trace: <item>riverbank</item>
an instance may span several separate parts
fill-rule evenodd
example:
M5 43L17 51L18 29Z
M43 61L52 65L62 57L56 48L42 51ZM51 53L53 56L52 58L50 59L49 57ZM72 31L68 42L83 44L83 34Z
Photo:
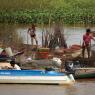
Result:
M34 47L34 48L28 45L28 48L27 45L24 46L26 46L26 50L25 55L20 58L23 59L21 63L20 61L22 68L26 69L24 68L29 69L45 69L46 67L50 68L54 67L52 68L56 68L61 69L61 63L57 63L52 61L51 59L54 58L59 58L66 61L70 61L74 62L74 63L77 67L78 65L83 68L86 67L84 68L91 67L95 67L95 63L94 52L93 53L89 59L87 57L83 59L81 53L80 46L75 47L75 50L73 46L73 49L66 49L62 48L64 49L61 48L56 50L50 51L49 50L48 56L47 58L43 57L45 58L41 58L41 54L40 56L39 54L40 57L38 57L37 52L38 52L36 47ZM64 66L64 61L63 63L63 68ZM76 50L76 48L78 49L80 50ZM26 64L25 62L26 60Z
M1 39L5 42L7 43L5 45L10 41L11 44L7 46L3 46L5 47L12 46L10 47L14 50L17 50L13 52L15 52L18 51L16 52L20 51L25 48L25 54L22 58L21 56L21 61L25 62L24 61L23 57L24 58L32 57L32 52L31 39L29 35L27 37L27 30L29 26L27 23L26 25L24 24L25 25L21 24L22 25L16 24L11 25L13 24L2 24L4 23L0 24L0 30L4 32L2 32L2 37ZM85 27L64 27L64 34L66 41L66 42L68 46L69 47L70 47L74 44L76 44L81 45L82 41L82 36L85 32ZM42 32L43 32L42 28L38 27L37 26L36 31L38 42L39 46L40 45L39 47L42 47ZM8 38L9 36L5 33L9 33L6 31L11 31L11 34L10 35L14 34L15 31L18 35L17 38L17 39L21 39L22 43L20 44L16 43L21 41L18 40L18 41L14 39L14 36L17 36L15 35L13 36L13 40ZM18 61L20 60L20 56L18 56ZM95 30L94 26L93 28L92 26L92 30ZM79 60L81 59L80 57ZM92 65L92 60L91 63ZM92 43L93 45L93 42ZM40 64L40 61L39 62Z

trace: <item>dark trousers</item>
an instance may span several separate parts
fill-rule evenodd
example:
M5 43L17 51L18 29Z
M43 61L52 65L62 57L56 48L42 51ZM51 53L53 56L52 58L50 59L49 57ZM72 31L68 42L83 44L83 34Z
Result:
M91 49L89 48L92 47L88 44L89 45L82 46L82 55L84 59L85 51L86 50L87 50L88 58L90 57L90 53Z

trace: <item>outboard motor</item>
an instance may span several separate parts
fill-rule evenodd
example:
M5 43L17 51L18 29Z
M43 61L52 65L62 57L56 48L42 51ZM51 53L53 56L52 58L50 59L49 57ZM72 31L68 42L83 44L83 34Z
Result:
M75 72L74 65L73 61L66 61L65 64L65 70L67 74L74 74Z

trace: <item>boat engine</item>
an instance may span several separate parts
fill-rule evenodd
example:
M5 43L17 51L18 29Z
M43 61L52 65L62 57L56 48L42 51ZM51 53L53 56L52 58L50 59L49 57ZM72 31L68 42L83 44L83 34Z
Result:
M65 67L64 65L65 69L65 72L68 74L75 74L74 64L73 61L65 61Z

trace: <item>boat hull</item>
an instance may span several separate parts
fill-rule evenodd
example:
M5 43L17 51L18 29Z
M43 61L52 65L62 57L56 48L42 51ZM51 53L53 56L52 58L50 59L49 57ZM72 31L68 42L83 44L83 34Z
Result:
M74 80L72 75L68 75L68 76L63 74L62 76L60 72L59 74L55 72L50 72L52 71L48 72L39 71L39 75L38 73L37 75L38 71L33 71L34 72L32 73L29 72L32 72L32 71L27 72L29 71L27 71L23 70L25 71L22 71L18 70L20 71L15 71L15 70L11 72L11 70L7 71L2 70L4 71L1 72L0 70L0 83L25 83L40 84L71 84L75 81ZM14 74L14 72L18 73L19 74ZM29 73L30 73L31 74L27 74ZM26 75L26 71L27 73Z
M75 76L75 79L80 79L91 78L95 78L95 73L90 73L86 74L80 74Z
M0 77L0 83L31 83L35 84L33 83L40 84L70 84L74 81L69 80L66 76L62 77L64 76L58 77L49 77L43 76L45 77L40 76L42 77L37 76L35 77L36 76L30 77L32 76L28 77L21 77L15 76L17 77L6 76L2 76L4 77Z
M95 68L78 68L77 70L76 68L75 77L76 79L80 79L91 78L95 78Z

